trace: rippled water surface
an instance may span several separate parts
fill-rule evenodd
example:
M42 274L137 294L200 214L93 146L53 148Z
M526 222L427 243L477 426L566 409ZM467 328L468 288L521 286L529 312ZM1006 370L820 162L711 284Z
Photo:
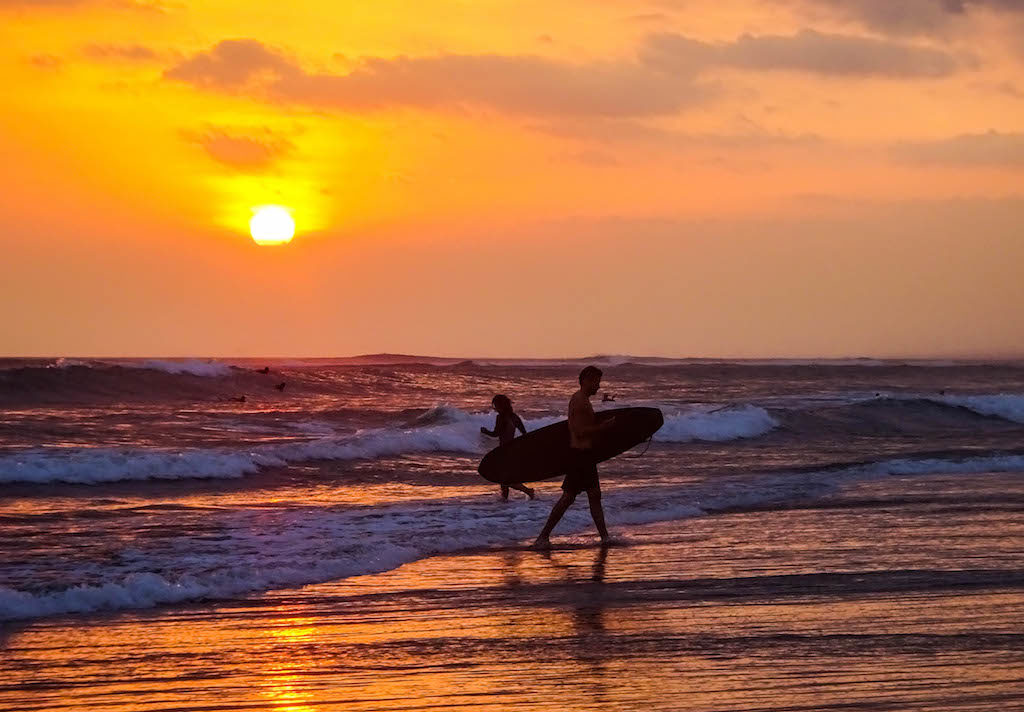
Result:
M371 710L466 709L675 710L1022 709L1024 538L1024 368L1014 364L886 363L707 363L605 359L606 407L644 405L662 408L666 423L649 447L601 465L605 507L621 546L597 549L585 503L576 504L557 531L551 555L526 551L558 494L558 481L539 483L540 499L503 502L474 469L493 441L479 434L495 391L509 394L531 430L561 418L581 362L101 362L5 361L0 367L0 710Z

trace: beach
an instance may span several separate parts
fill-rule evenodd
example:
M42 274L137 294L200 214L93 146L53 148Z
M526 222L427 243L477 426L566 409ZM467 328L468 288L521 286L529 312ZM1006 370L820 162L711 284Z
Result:
M659 405L667 416L660 440L601 465L605 507L616 545L600 548L582 500L557 528L550 553L527 549L558 495L558 480L539 483L540 500L530 502L516 492L508 503L472 470L489 443L474 431L494 421L483 398L496 386L513 394L529 428L558 419L564 383L571 385L576 365L284 366L293 393L251 395L260 382L239 366L189 366L199 374L93 364L28 374L57 383L42 404L11 385L26 372L6 375L7 431L0 471L6 479L0 505L0 647L0 710L852 710L1024 710L1024 569L1024 459L1018 415L1022 370L1017 366L616 364L605 366L619 405ZM212 399L243 387L251 392L246 405ZM59 388L74 378L76 404Z
M4 710L618 710L819 710L886 709L943 710L1024 709L1024 573L1019 568L1024 529L1024 484L1019 477L979 474L968 478L934 478L874 483L823 500L768 510L735 512L627 529L620 547L600 548L590 536L573 537L548 554L513 548L440 556L405 565L395 571L228 602L83 619L59 619L6 630L0 703Z

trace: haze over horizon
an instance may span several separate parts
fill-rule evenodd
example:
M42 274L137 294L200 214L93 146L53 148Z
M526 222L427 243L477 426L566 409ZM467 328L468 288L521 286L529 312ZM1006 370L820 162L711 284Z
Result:
M1024 239L1024 3L1016 0L723 0L713 3L673 0L430 3L260 2L173 0L0 0L0 158L0 250L1 356L249 357L270 352L285 358L385 352L523 358L619 353L705 358L1019 358L1024 356ZM248 231L255 210L278 205L294 218L295 238L287 245L257 247Z
M596 363L641 361L674 363L682 361L709 362L810 362L831 363L877 362L968 363L974 362L993 363L1016 363L1024 361L1024 354L966 354L940 357L914 354L879 356L854 355L825 357L810 355L795 355L766 357L750 356L696 356L653 354L599 353L580 355L551 355L525 356L490 354L422 354L379 352L344 355L234 355L172 354L100 355L91 354L43 355L11 357L0 357L16 361L53 360L75 364L79 361L95 360L109 362L125 361L180 362L249 362L256 363L290 362L294 363L311 362L333 363L338 362L394 363L432 361L453 363L486 361L505 362L585 362L592 361Z

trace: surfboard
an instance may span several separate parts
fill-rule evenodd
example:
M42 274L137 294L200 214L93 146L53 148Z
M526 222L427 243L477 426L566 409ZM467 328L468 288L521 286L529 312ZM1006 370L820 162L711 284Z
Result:
M564 475L570 455L568 421L562 421L528 433L488 452L480 462L477 471L486 479L499 485L544 480ZM649 439L663 424L663 415L658 408L635 407L619 408L597 412L596 416L599 421L615 416L615 424L608 430L595 437L595 445L591 452L597 462L608 460Z

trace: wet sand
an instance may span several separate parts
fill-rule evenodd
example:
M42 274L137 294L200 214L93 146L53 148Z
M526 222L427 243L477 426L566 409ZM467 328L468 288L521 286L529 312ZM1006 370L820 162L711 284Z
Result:
M824 500L759 511L730 512L625 530L626 545L602 550L587 536L559 539L561 546L547 555L516 548L433 557L387 572L234 601L87 618L66 617L4 627L0 663L0 710L123 711L278 710L284 712L396 710L603 710L1024 710L1024 478L1019 473L885 480L863 484Z

